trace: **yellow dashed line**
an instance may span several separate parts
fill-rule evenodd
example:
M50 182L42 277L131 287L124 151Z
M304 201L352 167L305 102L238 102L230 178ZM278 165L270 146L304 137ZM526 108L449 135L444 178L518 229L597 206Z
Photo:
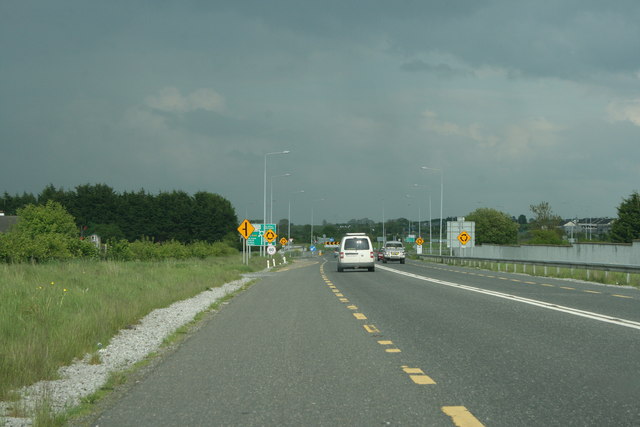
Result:
M497 277L501 280L510 280L508 278L504 277Z
M379 340L378 343L382 345L393 345L393 342L389 340Z
M332 292L337 293L341 292L337 289L332 289Z
M633 299L633 297L629 296L621 295L617 294L613 294L611 295L615 297L622 298Z
M340 298L338 299L342 302L347 303L350 301L348 299L343 297L344 298Z
M343 297L345 296L341 293L335 293L334 295L338 297Z
M528 284L536 284L536 282L526 281L522 282ZM551 286L553 286L552 284Z
M411 380L415 383L419 385L427 385L436 384L436 382L422 371L421 369L417 368L410 368L406 366L403 366L403 371L408 374Z
M368 318L362 313L353 313L354 317L359 320L365 320Z
M601 292L589 290L584 290L583 292L595 294L601 294Z
M462 406L445 406L441 408L444 413L450 417L456 426L461 427L481 427L484 425L468 411L466 407Z
M346 307L349 309L352 310L357 310L358 308L358 307L354 305L351 305Z
M575 290L575 288L569 287L560 286L561 289L570 290Z
M541 284L541 286L551 287L555 287L554 285L550 284ZM524 283L528 283L530 282L526 282ZM536 283L532 283L530 284L534 284Z
M375 325L363 325L364 328L367 332L372 333L378 333L380 332Z
M389 349L385 349L385 352L390 353L400 353L401 351L400 349L396 348L393 348Z
M510 279L511 281L520 283L521 281L522 280L516 279Z

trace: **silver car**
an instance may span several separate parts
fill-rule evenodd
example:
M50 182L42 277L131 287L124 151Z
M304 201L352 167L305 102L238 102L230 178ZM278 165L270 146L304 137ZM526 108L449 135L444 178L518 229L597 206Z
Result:
M404 265L406 256L404 247L400 241L389 241L384 244L382 259L383 263L387 263L389 261L398 261Z

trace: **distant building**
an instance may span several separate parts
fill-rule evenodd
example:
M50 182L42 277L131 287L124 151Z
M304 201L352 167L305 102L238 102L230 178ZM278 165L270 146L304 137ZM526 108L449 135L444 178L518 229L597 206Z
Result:
M609 218L585 218L581 219L575 219L566 221L562 226L564 229L567 236L574 236L580 234L595 237L599 237L610 233L612 224L615 219Z
M19 217L10 215L8 216L3 213L5 212L0 212L0 233L5 233L9 231L11 227L17 223L19 219Z
M96 234L91 234L89 237L89 241L95 245L99 250L101 246L101 241L100 237Z

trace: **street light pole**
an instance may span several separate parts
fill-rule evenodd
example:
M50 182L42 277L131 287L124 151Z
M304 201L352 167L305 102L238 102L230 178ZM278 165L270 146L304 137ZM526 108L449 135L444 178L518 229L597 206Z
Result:
M314 207L313 203L319 201L324 201L325 199L323 198L321 199L317 199L312 201L311 206L311 230L310 243L311 247L313 245L313 241L314 215Z
M288 221L288 232L287 239L289 243L291 239L290 235L291 227L291 194L289 197L289 202ZM291 193L292 194L304 193L304 190L301 190Z
M284 174L272 176L270 178L270 223L273 224L273 178L282 177L286 177L291 176L291 173L286 173Z
M413 184L412 188L417 189L421 187L426 188L428 193L429 209L429 253L431 253L432 237L432 220L431 199L431 192L429 188L429 187L418 185L420 184ZM420 235L420 230L419 233Z
M439 240L439 255L442 256L442 234L443 228L442 230L443 212L443 170L438 168L433 168L425 166L422 166L421 169L426 170L432 170L440 172L440 182L441 186L440 191L440 228L439 232L440 236Z
M271 155L284 154L288 154L291 152L288 150L283 151L266 153L265 152L264 159L264 180L263 203L263 235L266 231L266 204L267 182L267 156ZM262 242L261 251L264 255L265 245L264 235L262 238Z

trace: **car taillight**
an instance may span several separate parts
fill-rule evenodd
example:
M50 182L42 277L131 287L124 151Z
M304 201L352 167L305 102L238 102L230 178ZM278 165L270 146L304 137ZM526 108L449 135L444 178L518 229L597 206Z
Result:
M344 252L340 252L340 258L343 259L344 257Z
M372 258L373 260L374 256L374 252L370 252L370 258Z

